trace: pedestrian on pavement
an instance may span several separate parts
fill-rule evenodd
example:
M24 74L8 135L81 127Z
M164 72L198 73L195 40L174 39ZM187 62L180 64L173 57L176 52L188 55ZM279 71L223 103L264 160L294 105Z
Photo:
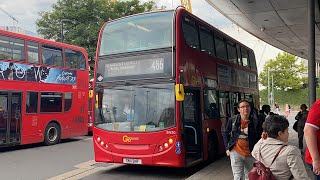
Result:
M305 155L305 160L314 173L314 179L316 180L320 180L320 155L319 151L320 143L320 99L318 99L311 107L305 124L304 133L307 147Z
M276 179L289 179L293 176L294 179L301 180L309 180L309 178L305 168L304 163L302 159L301 154L297 147L288 145L288 140L289 134L288 130L289 124L288 120L284 116L276 115L269 115L266 119L263 125L263 129L266 136L260 139L258 143L254 147L252 152L252 156L258 161L262 162L266 167L270 167L272 173ZM272 162L275 156L280 149L280 152L273 163Z
M308 116L309 111L307 110L307 106L306 104L302 104L300 107L301 112L300 110L298 113L295 117L295 118L297 121L297 128L299 143L299 149L300 149L302 153L303 151L303 140L304 132L303 132L306 121L306 120Z
M276 102L275 105L275 112L276 114L280 114L280 108L278 104Z
M262 125L265 120L266 117L270 114L275 114L271 112L271 107L268 105L263 105L260 111L259 112L258 117L258 121L260 125L259 127L261 127L261 128L258 133L259 134L263 133L262 132Z
M290 108L289 104L285 104L285 116L288 117L290 113Z
M246 100L239 101L237 110L239 111L239 114L232 117L228 120L225 131L223 134L224 143L226 150L226 154L230 157L232 170L234 178L234 180L238 180L243 179L243 175L248 180L248 172L253 168L254 159L251 155L251 150L252 152L254 146L260 138L261 134L258 134L257 129L259 124L257 119L250 115L251 108L249 102Z

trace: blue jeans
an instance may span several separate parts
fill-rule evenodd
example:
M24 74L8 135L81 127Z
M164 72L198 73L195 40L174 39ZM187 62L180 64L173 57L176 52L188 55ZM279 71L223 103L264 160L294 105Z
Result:
M314 177L314 180L320 180L320 176L315 174L314 171L313 173ZM309 164L308 165L311 169L313 171L313 168L312 164L307 163Z
M245 179L246 180L248 180L248 174L253 167L253 162L254 164L255 160L252 156L248 157L245 157L237 153L236 151L232 150L230 153L230 157L232 170L233 174L234 180L243 180L243 175Z

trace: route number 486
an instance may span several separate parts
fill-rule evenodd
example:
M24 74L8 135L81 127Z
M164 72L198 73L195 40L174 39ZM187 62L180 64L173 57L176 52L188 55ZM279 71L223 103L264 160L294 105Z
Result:
M153 61L152 64L151 68L156 71L159 70L163 70L164 66L163 61L163 59L157 59Z

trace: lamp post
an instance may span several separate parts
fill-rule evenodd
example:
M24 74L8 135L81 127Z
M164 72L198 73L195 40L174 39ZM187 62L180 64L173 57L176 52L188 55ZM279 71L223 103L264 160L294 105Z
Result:
M268 104L271 106L274 102L274 88L273 73L271 77L272 81L271 90L270 89L270 72L274 71L269 69L271 68L268 67Z
M274 103L274 86L273 73L271 76L272 81L271 82L271 105L275 104Z
M61 19L60 24L61 22L61 41L63 44L64 40L64 22L73 22L71 20L67 19Z

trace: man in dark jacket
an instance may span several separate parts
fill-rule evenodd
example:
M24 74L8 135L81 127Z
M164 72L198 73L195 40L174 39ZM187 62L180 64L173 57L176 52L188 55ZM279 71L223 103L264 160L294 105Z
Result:
M302 153L303 151L303 145L304 129L306 121L306 120L308 116L309 111L306 109L308 108L306 104L302 104L300 107L301 111L299 111L297 115L296 114L295 118L298 122L297 123L297 128L299 144L299 148Z
M261 137L261 134L259 134L260 129L262 129L261 125L258 121L258 119L253 116L250 116L250 112L251 110L249 102L245 100L241 100L238 104L238 110L240 114L236 115L228 120L225 131L223 134L224 143L226 150L227 156L230 156L231 164L233 175L235 180L241 180L244 174L246 180L248 177L248 172L252 169L253 165L254 159L251 155L251 150L252 152L254 146L258 141Z

